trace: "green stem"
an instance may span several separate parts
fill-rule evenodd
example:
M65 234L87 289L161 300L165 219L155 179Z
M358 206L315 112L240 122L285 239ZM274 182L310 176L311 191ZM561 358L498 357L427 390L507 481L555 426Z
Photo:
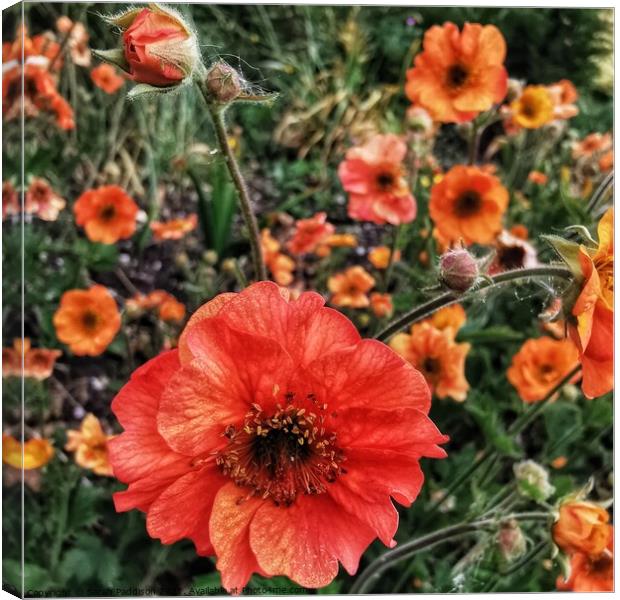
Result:
M401 561L409 558L416 553L423 550L427 550L437 545L486 529L498 527L499 519L490 518L451 526L410 541L384 553L368 565L355 582L349 592L351 594L360 594L369 593L372 588L378 581L383 573ZM552 515L546 512L527 512L508 515L502 520L513 519L519 521L548 521Z
M588 203L586 210L588 213L592 213L601 199L605 196L606 192L613 186L614 180L614 173L615 172L611 171L600 184L592 195Z
M252 259L255 274L258 280L267 280L266 268L263 259L258 223L252 209L249 193L245 181L233 152L229 145L224 116L224 107L210 103L205 88L199 85L200 89L203 94L213 121L217 142L220 150L225 158L226 164L234 185L237 190L244 220L247 226Z
M567 267L559 265L545 265L526 269L517 269L501 273L480 282L475 288L464 294L457 294L450 291L442 294L413 309L391 324L374 337L381 341L385 341L397 332L418 321L426 318L441 308L469 298L486 289L493 288L505 283L540 277L555 277L570 280L574 279L572 273Z
M479 144L480 134L480 125L476 119L472 122L471 136L469 141L468 158L468 165L474 165L476 161L477 156L477 152Z
M388 291L393 270L394 264L394 255L397 249L398 242L401 226L400 225L393 227L393 234L391 243L390 248L390 253L387 266L385 272L383 284L383 291L386 292Z

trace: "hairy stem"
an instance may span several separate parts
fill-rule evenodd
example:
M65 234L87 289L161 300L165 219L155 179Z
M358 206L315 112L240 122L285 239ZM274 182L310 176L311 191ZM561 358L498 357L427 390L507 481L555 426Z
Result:
M419 551L427 550L439 544L459 538L483 530L496 528L500 520L490 518L454 525L409 541L393 549L386 552L373 561L360 575L351 588L349 594L360 594L369 593L374 585L378 582L383 573L401 561L409 558ZM553 516L546 512L526 512L507 515L503 520L532 521L547 521Z
M472 297L484 290L495 287L505 283L541 277L555 277L567 280L572 280L573 276L571 271L566 267L559 265L547 265L526 269L517 269L501 273L480 282L477 287L464 294L457 294L453 292L446 292L413 309L389 325L375 336L379 341L385 341L397 332L418 321L426 318L441 308Z

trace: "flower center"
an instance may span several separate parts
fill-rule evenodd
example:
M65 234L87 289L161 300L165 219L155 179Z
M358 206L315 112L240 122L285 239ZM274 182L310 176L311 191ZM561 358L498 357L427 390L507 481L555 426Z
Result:
M449 86L455 88L459 88L467 81L469 73L465 67L459 64L451 66L448 70L447 75L447 81Z
M88 331L94 329L97 324L98 320L97 316L94 312L90 311L86 311L82 317L82 322L84 326Z
M429 382L434 384L440 377L441 373L441 362L438 358L432 357L426 357L423 361L420 369L425 377Z
M108 221L115 217L116 211L115 206L111 204L104 206L100 213L100 218L105 221Z
M382 172L378 174L376 179L377 187L381 190L385 191L390 189L394 184L394 177L392 173L386 172Z
M321 413L308 412L290 404L283 409L280 405L271 417L265 414L259 405L254 404L251 412L247 414L243 428L238 430L232 424L223 433L230 440L225 449L216 455L216 462L223 474L227 475L239 486L250 488L250 495L272 500L276 506L282 505L291 506L299 493L310 495L325 493L327 483L332 483L344 470L339 464L345 459L342 452L336 445L336 434L326 431L323 425L324 417ZM292 402L293 394L287 394L287 399Z
M502 247L498 249L498 260L502 267L506 269L514 269L523 267L525 252L523 248L518 246L508 246L506 247Z
M482 203L482 199L479 193L475 191L465 191L457 200L455 206L455 211L458 217L467 217L473 215L479 211Z

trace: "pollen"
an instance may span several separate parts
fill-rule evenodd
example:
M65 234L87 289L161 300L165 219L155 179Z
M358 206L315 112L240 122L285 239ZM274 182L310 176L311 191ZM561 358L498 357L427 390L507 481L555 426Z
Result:
M324 425L325 417L322 411L315 413L289 403L284 407L278 405L274 413L270 415L266 414L259 405L253 403L251 412L246 415L244 425L238 429L229 424L223 435L229 439L227 446L216 456L216 463L223 474L231 478L238 486L250 489L250 495L272 500L276 506L290 506L299 494L313 495L325 493L327 484L334 482L343 472L341 464L344 460L344 453L336 446L336 433L330 433Z

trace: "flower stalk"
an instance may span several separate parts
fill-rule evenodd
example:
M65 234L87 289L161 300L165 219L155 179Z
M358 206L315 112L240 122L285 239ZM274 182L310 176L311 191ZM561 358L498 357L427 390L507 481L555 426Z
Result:
M574 278L569 268L559 265L546 265L527 269L517 269L501 273L483 280L473 289L466 294L457 294L451 291L442 294L416 307L389 325L374 337L380 341L386 341L394 334L418 321L423 320L438 310L468 298L486 289L493 288L506 283L519 281L534 278L556 277L570 281Z

